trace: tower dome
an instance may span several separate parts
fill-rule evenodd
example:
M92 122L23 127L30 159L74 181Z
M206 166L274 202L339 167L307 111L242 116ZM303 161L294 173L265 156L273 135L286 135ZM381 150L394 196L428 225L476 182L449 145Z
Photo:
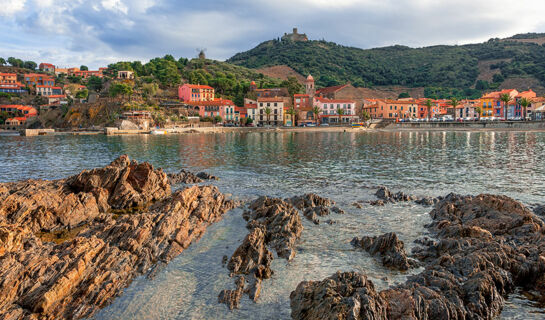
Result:
M309 74L306 80L309 81L314 81L314 77L313 79L312 75Z

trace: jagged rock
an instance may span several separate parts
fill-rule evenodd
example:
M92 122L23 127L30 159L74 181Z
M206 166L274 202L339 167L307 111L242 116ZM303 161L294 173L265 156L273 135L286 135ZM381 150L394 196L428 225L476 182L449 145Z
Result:
M339 305L345 310L352 310L349 305L337 301L376 301L380 310L386 310L386 314L377 311L359 319L493 319L499 316L503 306L505 297L519 287L525 290L534 290L543 298L545 291L545 223L520 203L504 196L480 195L475 197L450 194L441 200L430 213L433 222L427 226L435 240L424 238L418 242L426 245L415 250L419 259L425 264L424 272L410 277L405 283L380 292L381 301L376 299L376 293L362 291L339 294L334 290L323 291L324 285L335 286L338 281L329 278L321 282L302 282L291 295L292 319L302 319L311 313L313 319L347 318L338 316ZM332 295L338 298L334 303L330 303Z
M336 206L335 206L331 208L331 211L338 214L345 214L345 211L340 208Z
M438 201L438 199L436 198L428 197L425 197L415 200L415 203L425 206L431 206L435 205Z
M290 203L295 207L300 210L304 210L308 208L321 207L330 207L336 203L329 199L321 197L313 193L309 193L301 196L295 196L291 198L284 200L289 203Z
M291 317L296 319L387 319L386 301L377 293L372 282L363 275L353 272L337 273L322 281L305 281L300 283L295 290L290 295Z
M208 173L204 172L199 172L198 174L197 172L197 177L204 180L220 180L219 178Z
M239 307L240 300L244 291L245 279L241 276L235 281L236 289L232 290L222 290L218 297L218 302L226 304L232 310Z
M231 272L230 276L241 275L248 275L244 278L248 281L247 290L243 291L248 294L250 299L256 302L261 292L263 279L269 279L273 272L270 267L273 257L273 253L269 248L274 249L279 257L289 260L293 258L295 254L294 246L296 241L300 238L303 227L298 212L290 203L277 198L261 197L249 204L248 210L243 213L244 220L248 221L247 227L250 231L241 244L232 255L227 266ZM232 301L231 297L236 294L231 290L224 290L220 295L220 300ZM227 303L237 308L238 304L238 299L236 304Z
M168 176L170 183L174 185L175 184L194 184L203 182L204 180L199 177L191 172L184 169L181 169L179 173L169 173Z
M377 237L370 237L354 238L352 241L352 245L363 248L363 249L373 255L381 257L383 265L387 267L405 271L406 270L417 265L416 261L408 258L404 249L404 243L399 239L395 233L388 233Z
M380 200L372 201L368 202L373 206L382 206L386 203L407 202L413 201L418 204L425 206L431 206L435 204L440 201L440 198L424 197L419 198L402 192L392 193L387 187L381 186L374 195Z
M207 226L221 219L224 213L233 208L234 203L225 199L216 187L191 187L171 194L166 174L146 163L138 164L123 156L104 168L85 171L78 175L64 180L48 181L34 181L0 184L0 301L0 318L57 319L75 319L91 317L99 309L109 304L137 276L145 273L157 263L167 263L203 235ZM150 205L140 211L124 214L125 206L139 205L147 201ZM121 209L117 213L105 212L109 207Z
M545 218L545 205L538 205L533 208L533 212L537 215Z
M385 204L386 203L382 200L376 200L372 201L367 202L372 206L384 206Z

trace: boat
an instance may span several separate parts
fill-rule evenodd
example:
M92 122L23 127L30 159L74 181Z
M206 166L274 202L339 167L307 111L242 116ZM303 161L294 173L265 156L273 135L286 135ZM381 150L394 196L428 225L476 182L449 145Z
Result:
M353 128L361 128L365 127L365 124L363 123L352 123L351 126Z
M152 130L150 133L150 134L155 135L163 135L167 134L167 131L163 130Z

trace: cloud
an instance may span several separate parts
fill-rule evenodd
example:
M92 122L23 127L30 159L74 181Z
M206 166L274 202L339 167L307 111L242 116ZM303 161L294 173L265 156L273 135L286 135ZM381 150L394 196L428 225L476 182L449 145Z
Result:
M95 68L120 60L146 60L169 53L177 57L195 57L197 48L207 48L207 55L212 58L225 59L238 52L248 50L263 41L278 37L296 27L314 39L324 39L346 45L365 48L397 44L420 46L440 44L459 44L483 41L493 37L505 37L516 33L539 31L545 27L541 14L545 9L545 2L534 0L521 0L515 5L509 0L497 0L493 2L486 0L311 0L197 0L0 0L0 23L3 27L3 35L0 39L0 56L18 56L22 59L51 62L62 66L85 64Z

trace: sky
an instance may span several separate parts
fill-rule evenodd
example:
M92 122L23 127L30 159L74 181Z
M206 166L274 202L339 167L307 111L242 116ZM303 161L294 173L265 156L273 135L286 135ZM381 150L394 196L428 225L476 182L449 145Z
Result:
M539 0L285 0L98 0L0 0L0 57L13 57L38 62L47 62L63 67L86 65L93 69L118 61L147 61L152 58L171 54L175 57L196 58L199 49L206 49L207 58L224 60L239 52L249 50L264 41L279 37L296 27L314 40L326 40L349 46L369 48L398 44L418 47L441 44L460 44L482 42L495 37L507 37L518 33L545 32L545 1Z

